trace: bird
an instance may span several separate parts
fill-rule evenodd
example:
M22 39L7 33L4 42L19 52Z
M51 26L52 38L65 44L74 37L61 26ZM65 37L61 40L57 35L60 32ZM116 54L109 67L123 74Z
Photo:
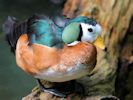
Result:
M101 27L93 18L89 18L84 16L79 16L69 20L65 25L64 27L60 27L49 18L45 16L41 15L34 15L29 18L23 22L19 22L15 17L10 17L9 15L3 26L3 30L6 34L6 38L11 48L11 51L15 54L16 58L16 62L19 67L27 73L38 79L40 86L43 90L44 92L48 92L60 97L65 97L69 94L67 93L62 93L58 91L56 87L52 88L47 88L41 84L40 79L46 80L47 81L59 83L63 82L67 82L69 81L73 82L73 80L80 78L86 75L93 70L96 64L96 60L97 54L96 46L100 47L102 49L106 48L105 47L103 41L103 40L100 35L101 35Z

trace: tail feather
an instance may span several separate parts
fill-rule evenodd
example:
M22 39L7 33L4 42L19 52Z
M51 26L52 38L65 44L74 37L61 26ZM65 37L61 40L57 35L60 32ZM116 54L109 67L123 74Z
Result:
M11 50L14 54L15 53L17 41L20 36L21 35L25 33L27 33L27 23L26 22L20 23L18 20L17 21L15 17L8 16L8 17L4 23L3 26L3 32L6 33L6 39L9 44L11 48Z
M6 33L6 39L11 48L11 52L13 52L15 54L16 47L17 41L22 34L27 34L30 42L30 37L33 33L34 30L31 28L32 24L35 23L35 20L38 19L45 17L43 16L34 15L27 20L23 22L19 22L15 17L9 16L7 18L3 25L3 32Z

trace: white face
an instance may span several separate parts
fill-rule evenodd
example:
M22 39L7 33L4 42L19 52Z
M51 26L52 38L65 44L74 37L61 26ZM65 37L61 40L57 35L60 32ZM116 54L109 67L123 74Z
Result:
M102 30L100 25L98 24L95 25L95 26L84 23L81 23L81 27L83 32L83 36L81 37L81 41L92 42L95 40L96 40L97 36L100 35Z

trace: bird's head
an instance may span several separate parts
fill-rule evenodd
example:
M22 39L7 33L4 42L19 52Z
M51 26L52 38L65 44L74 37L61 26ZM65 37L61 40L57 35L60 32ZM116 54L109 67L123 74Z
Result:
M103 38L101 37L102 29L101 27L94 19L86 17L80 16L81 17L77 17L71 20L67 23L65 28L64 28L62 36L62 40L69 46L73 46L77 44L77 43L81 41L81 42L85 41L83 42L88 42L93 44L102 49L106 48L105 47Z

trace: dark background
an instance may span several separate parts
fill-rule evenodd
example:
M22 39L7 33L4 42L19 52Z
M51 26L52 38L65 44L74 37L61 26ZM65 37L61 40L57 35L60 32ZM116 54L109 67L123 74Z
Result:
M62 6L64 0L0 0L0 39L0 78L0 100L21 100L21 98L25 96L29 93L30 93L32 89L36 84L36 80L32 77L24 72L18 67L17 66L15 61L15 57L10 51L10 49L6 41L5 40L5 35L2 31L2 25L7 17L8 16L14 16L19 19L22 20L24 20L32 15L36 13L43 14L54 17L55 16L60 15Z

